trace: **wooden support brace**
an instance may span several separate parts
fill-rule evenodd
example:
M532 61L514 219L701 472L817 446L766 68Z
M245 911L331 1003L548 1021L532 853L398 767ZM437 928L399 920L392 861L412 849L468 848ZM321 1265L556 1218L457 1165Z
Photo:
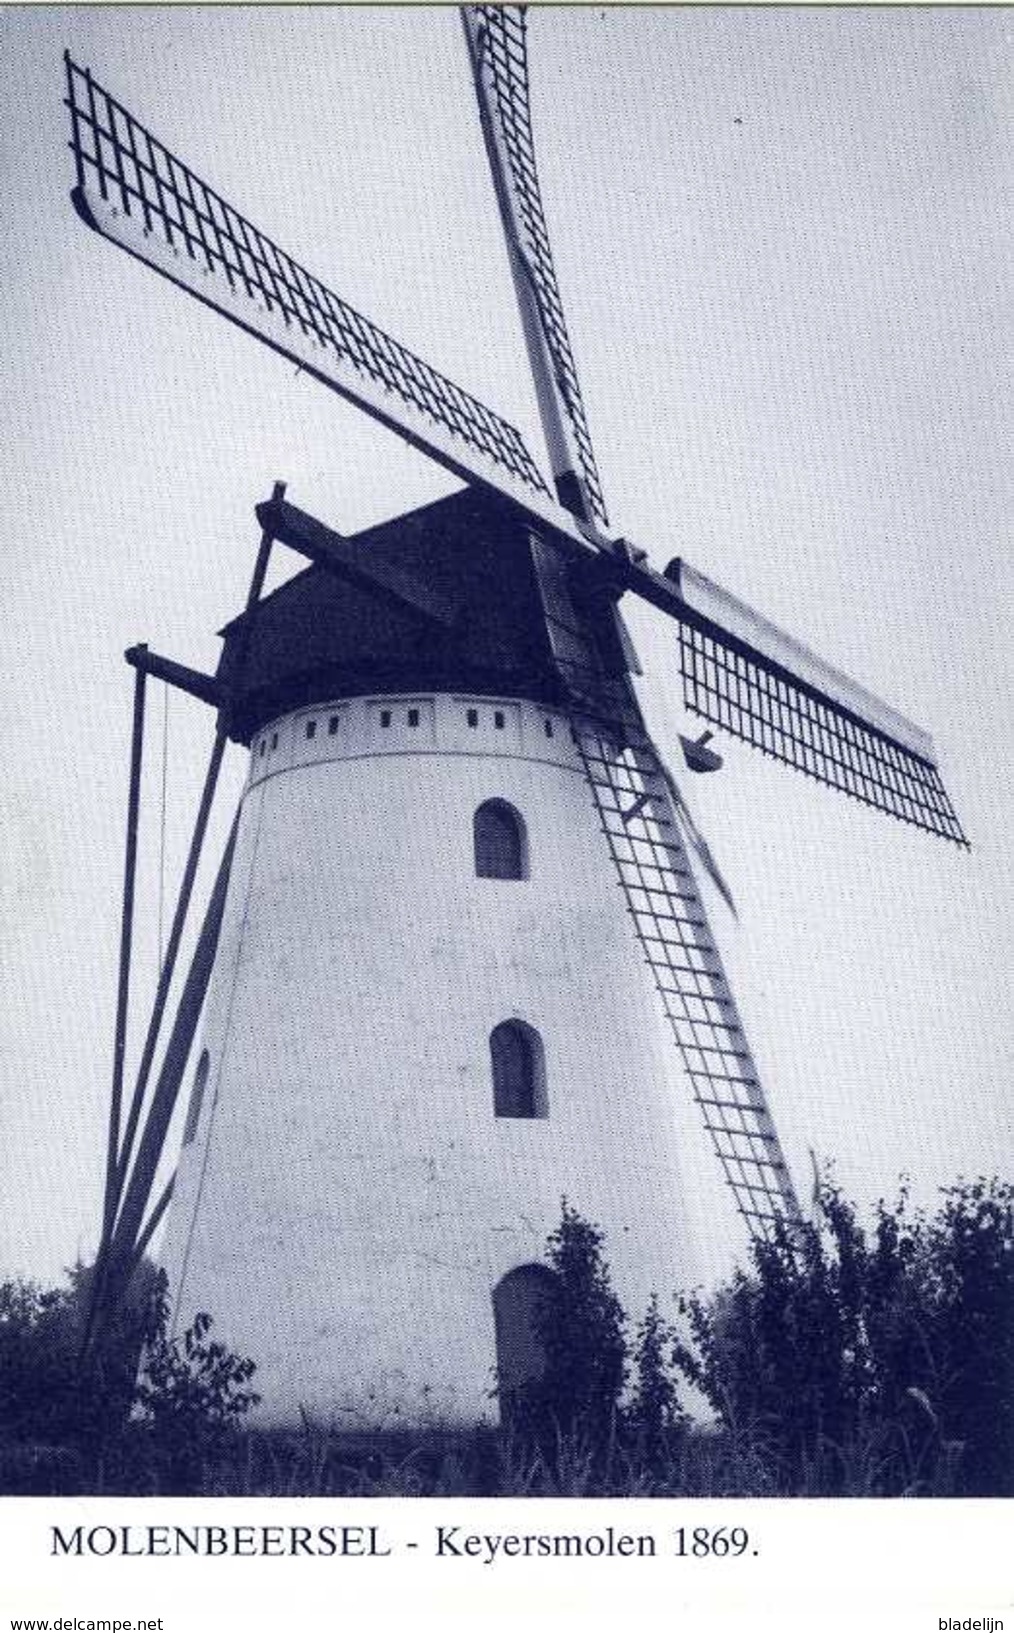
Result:
M216 679L152 652L142 643L127 649L124 655L126 660L139 674L152 676L216 708L221 708L223 701L223 688Z
M256 507L258 519L266 529L270 527L275 538L322 567L370 591L383 595L418 618L450 629L457 624L457 608L447 597L408 571L375 555L370 546L332 531L316 519L287 502L271 500Z
M146 1229L141 1229L196 1030L218 943L239 819L234 824L221 862L179 1004L109 1250L98 1314L116 1308L139 1258L164 1211L171 1193L164 1192Z
M212 802L226 743L224 735L219 731L216 735L208 767L164 962L162 968L119 1158L118 1172L117 1205L122 1192L145 1093L191 897Z
M107 1244L115 1217L120 1127L128 1013L142 762L146 670L139 663L135 668L131 753L118 978L117 1006L114 1035L113 1072L108 1131L103 1217L100 1253Z

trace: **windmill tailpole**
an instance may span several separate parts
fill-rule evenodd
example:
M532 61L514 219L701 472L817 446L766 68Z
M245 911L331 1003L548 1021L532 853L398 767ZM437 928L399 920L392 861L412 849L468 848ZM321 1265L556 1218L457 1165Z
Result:
M146 675L142 667L135 669L133 704L133 718L119 962L117 1003L113 1057L113 1077L110 1103L101 1254L111 1234L115 1216L126 1033L129 999L141 777L143 753L144 716Z
M96 1266L92 1287L92 1304L82 1352L86 1353L124 1293L171 1199L174 1181L170 1179L146 1224L142 1225L204 1000L218 942L238 825L238 817L233 824L209 901L166 1049L165 1055L117 1223Z

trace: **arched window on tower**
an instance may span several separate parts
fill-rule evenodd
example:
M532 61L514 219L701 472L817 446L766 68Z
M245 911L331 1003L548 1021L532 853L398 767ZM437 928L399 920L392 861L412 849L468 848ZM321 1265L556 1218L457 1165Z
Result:
M204 1049L201 1053L195 1073L186 1119L182 1145L187 1145L193 1140L199 1124L205 1087L209 1073L210 1059L208 1050Z
M548 1101L545 1076L544 1053L540 1036L533 1028L515 1018L498 1025L489 1036L493 1085L494 1112L497 1117L533 1119L548 1117Z
M476 877L506 880L520 880L528 877L527 837L523 818L515 808L502 799L490 799L478 807L473 820Z

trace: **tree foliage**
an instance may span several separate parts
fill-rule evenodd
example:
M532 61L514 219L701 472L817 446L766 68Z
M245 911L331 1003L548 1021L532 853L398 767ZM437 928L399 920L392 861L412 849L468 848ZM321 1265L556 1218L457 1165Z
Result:
M594 1447L610 1434L626 1378L627 1348L624 1312L612 1288L604 1256L602 1231L586 1220L563 1197L560 1222L547 1239L546 1259L553 1276L552 1289L541 1301L536 1314L536 1328L544 1363L543 1370L508 1407L512 1423L545 1447L575 1434Z
M50 1290L16 1278L0 1285L0 1490L20 1490L63 1489L83 1477L72 1471L91 1468L100 1486L114 1468L120 1481L146 1489L197 1490L205 1467L225 1450L241 1418L260 1397L247 1387L256 1366L209 1339L212 1318L201 1313L181 1339L169 1338L165 1275L144 1261L127 1296L86 1358L81 1354L92 1268L78 1264L68 1274L68 1285Z
M679 1401L677 1380L670 1358L678 1339L677 1331L662 1315L657 1294L652 1294L645 1313L637 1329L631 1355L632 1393L625 1415L625 1423L638 1439L643 1454L653 1461L665 1454L674 1433L685 1431L689 1419Z
M138 1424L149 1436L156 1461L164 1468L167 1490L190 1490L208 1465L226 1451L244 1415L262 1398L247 1386L256 1370L255 1361L235 1355L222 1342L208 1338L214 1321L207 1313L199 1313L182 1336L174 1339L169 1332L169 1306L164 1272L154 1290L141 1370L133 1393Z
M64 1438L73 1416L77 1391L75 1371L78 1325L76 1300L72 1289L43 1289L33 1281L9 1280L0 1285L0 1434L5 1440L53 1442Z
M1014 1187L982 1179L948 1188L934 1217L912 1208L905 1187L894 1205L879 1204L871 1233L860 1227L854 1207L828 1179L820 1188L814 1217L797 1226L781 1225L772 1240L753 1244L751 1270L738 1272L716 1296L686 1296L681 1302L692 1342L677 1342L674 1357L679 1370L701 1391L729 1432L759 1448L778 1491L871 1494L955 1491L967 1495L1007 1494L1014 1476L1011 1386L1014 1381Z

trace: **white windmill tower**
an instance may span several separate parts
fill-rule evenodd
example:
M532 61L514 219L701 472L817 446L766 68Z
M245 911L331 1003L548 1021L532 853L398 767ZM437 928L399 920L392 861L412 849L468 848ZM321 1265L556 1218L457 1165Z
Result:
M113 1096L96 1318L118 1298L171 1199L166 1253L177 1321L207 1308L230 1346L257 1359L266 1416L352 1413L358 1421L473 1421L484 1412L494 1362L510 1383L536 1364L530 1314L546 1273L537 1265L563 1193L607 1230L616 1289L629 1307L703 1270L708 1241L797 1214L793 1186L690 865L688 847L717 875L650 740L628 675L636 665L617 604L630 591L677 621L686 706L730 733L893 816L964 844L928 736L683 561L659 573L609 528L546 234L530 127L524 14L514 8L469 7L464 14L468 52L552 469L552 493L515 429L352 310L180 163L85 71L66 59L78 212L86 223L354 402L465 481L459 493L349 539L295 508L280 485L257 511L263 534L245 612L226 628L219 672L208 678L135 647L135 725ZM128 1115L121 1110L145 675L152 674L205 700L218 711L215 742L168 951ZM148 1089L217 774L228 738L250 747L249 777L156 1077ZM192 1084L177 1174L151 1206L152 1185L188 1060ZM274 541L305 555L312 565L270 596L261 595ZM717 763L704 739L685 746L692 770Z

